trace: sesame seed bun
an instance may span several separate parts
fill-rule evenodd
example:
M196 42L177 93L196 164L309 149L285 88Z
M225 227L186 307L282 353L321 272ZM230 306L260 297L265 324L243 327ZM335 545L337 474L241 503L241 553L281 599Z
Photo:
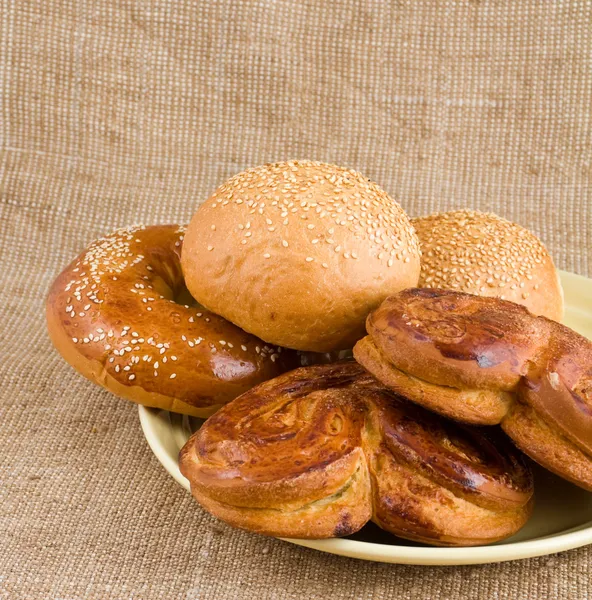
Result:
M348 348L364 335L364 318L387 296L417 283L420 266L418 241L408 218L398 203L360 173L324 163L308 161L290 161L253 168L237 175L221 186L198 210L187 229L182 254L182 267L188 289L199 303L265 341L296 349L323 352Z
M532 313L560 321L563 315L563 292L553 261L542 242L529 230L493 214L467 210L459 210L417 218L412 221L421 244L422 258L419 287L450 289L483 296L498 297L526 306Z

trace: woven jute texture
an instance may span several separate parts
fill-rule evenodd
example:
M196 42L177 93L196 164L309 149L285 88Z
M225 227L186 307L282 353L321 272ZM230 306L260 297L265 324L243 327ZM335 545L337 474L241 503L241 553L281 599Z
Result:
M0 598L78 599L389 598L435 599L460 598L589 598L592 548L510 564L451 568L428 568L377 564L336 557L230 529L204 513L158 464L142 436L136 407L98 389L74 373L53 350L44 328L43 303L49 284L63 266L92 239L118 226L132 223L187 222L200 202L224 179L250 165L290 158L311 158L356 167L387 189L413 215L455 207L486 208L533 229L547 244L561 268L592 276L592 2L563 0L444 1L138 0L0 1Z

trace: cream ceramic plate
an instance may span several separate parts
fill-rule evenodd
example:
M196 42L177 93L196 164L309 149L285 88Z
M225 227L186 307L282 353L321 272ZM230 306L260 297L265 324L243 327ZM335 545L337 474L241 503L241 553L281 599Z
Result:
M535 470L536 505L533 516L524 528L516 535L502 542L488 546L451 548L430 547L402 540L384 532L372 524L368 525L351 537L322 540L301 540L289 539L285 541L330 553L368 560L396 563L434 565L478 564L512 560L554 553L592 543L592 495L539 468ZM201 421L165 411L146 408L139 406L141 424L148 443L160 462L178 483L189 490L189 483L180 473L177 463L178 452ZM566 272L560 272L565 293L566 307L564 323L592 340L592 280Z

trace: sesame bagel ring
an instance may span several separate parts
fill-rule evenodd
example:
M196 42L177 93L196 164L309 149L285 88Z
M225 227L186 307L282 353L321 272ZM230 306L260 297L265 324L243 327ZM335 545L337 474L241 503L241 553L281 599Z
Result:
M181 269L180 258L184 229L176 225L126 227L94 242L57 277L50 290L46 305L47 324L52 341L65 360L87 378L123 398L145 405L201 417L209 416L221 406L255 385L297 366L297 354L265 343L222 318L196 305L186 289Z

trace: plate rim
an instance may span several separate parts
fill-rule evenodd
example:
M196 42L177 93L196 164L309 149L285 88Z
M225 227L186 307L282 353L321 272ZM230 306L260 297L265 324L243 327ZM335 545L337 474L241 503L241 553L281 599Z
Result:
M435 566L470 565L502 562L529 558L552 554L592 544L592 520L586 524L559 533L528 540L495 545L470 547L436 547L424 546L418 547L393 544L381 544L344 538L333 538L316 540L285 538L277 538L296 545L336 555L378 562ZM155 434L153 422L159 413L165 413L170 423L170 412L138 405L139 418L143 434L150 448L160 463L179 485L190 492L189 482L181 473L176 460L166 451L159 436ZM576 274L559 270L562 284L577 284L579 280L587 286L591 293L585 294L588 300L592 298L592 279Z

